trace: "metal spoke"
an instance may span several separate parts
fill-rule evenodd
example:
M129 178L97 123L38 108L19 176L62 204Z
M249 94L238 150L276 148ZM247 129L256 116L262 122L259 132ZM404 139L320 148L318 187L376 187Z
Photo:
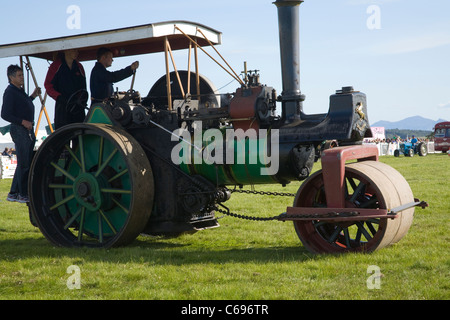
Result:
M104 138L102 137L100 137L100 142L99 153L98 162L98 166L100 169L102 162L103 158L104 144Z
M348 177L347 176L347 180L350 184L354 191L357 187L353 179Z
M373 207L378 201L376 197L377 196L375 196L370 199L370 200L366 202L361 205L360 204L360 208L366 208Z
M372 234L373 237L377 231L375 229L372 223L368 221L366 221L366 225L368 226L369 230Z
M349 196L349 193L348 184L346 183L344 183L344 188L345 192L344 197L346 200Z
M102 219L102 215L99 210L98 215L98 225L99 231L98 229L99 233L99 242L102 243L103 243L103 232Z
M359 229L368 241L371 239L372 239L372 237L367 231L364 227L364 225L359 221L357 221L356 224L358 227L358 231Z
M79 229L78 240L80 243L82 240L83 231L84 227L85 217L86 208L84 207L82 207L81 214Z
M62 173L62 174L68 178L73 181L75 181L75 178L68 172L55 163L53 162L49 163L57 170Z
M72 216L69 221L68 221L64 227L64 230L67 230L78 217L80 216L82 209L80 208L75 215Z
M71 148L67 145L65 145L66 150L67 150L73 159L79 166L81 169L82 167L82 165L80 161L76 156Z
M347 248L350 248L351 247L350 243L350 239L349 232L348 228L346 228L342 231L344 232L344 236Z
M357 244L360 244L361 240L362 233L359 227L358 228L357 233L355 239L354 239Z
M329 223L329 222L322 221L320 222L314 223L314 226L316 229L320 227Z
M118 151L116 148L110 155L107 159L101 166L98 170L95 175L96 179L99 176L109 163Z
M123 194L131 194L131 191L129 190L115 189L111 189L103 188L99 190L104 193Z
M50 208L50 212L51 211L63 205L71 200L75 198L75 195L73 194L68 197L62 200Z
M84 146L83 137L84 136L80 135L78 137L79 142L79 146L81 161L81 168L83 173L87 172L86 171L85 155L84 150Z
M127 214L129 214L129 210L127 209L121 204L113 197L112 200L115 204L119 207Z
M365 186L365 184L361 182L360 183L354 192L351 198L350 197L350 201L351 203L355 202L355 201L360 193L364 190Z
M128 169L126 169L122 171L117 174L108 180L108 183L110 183L115 180L121 177L125 174L128 173Z
M342 230L342 227L338 226L336 226L336 228L333 233L328 240L328 242L333 243L335 242L338 236Z
M59 184L50 184L49 187L51 189L72 189L73 187L73 185Z
M117 232L113 225L112 224L101 209L99 209L99 212L100 214L111 229L114 234L117 234Z

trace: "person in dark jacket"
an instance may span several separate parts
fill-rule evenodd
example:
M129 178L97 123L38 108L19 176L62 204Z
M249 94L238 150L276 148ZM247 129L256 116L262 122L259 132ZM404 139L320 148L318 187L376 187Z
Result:
M55 124L55 130L68 124L84 122L85 116L85 108L87 100L87 92L86 77L84 69L82 65L77 59L79 54L77 49L71 49L60 53L55 61L51 64L47 73L44 85L47 91L48 95L56 101L55 106L55 114L54 118ZM78 99L80 96L82 99Z
M10 65L7 70L9 85L6 89L3 96L3 103L1 111L1 117L5 120L11 123L10 134L15 144L17 160L17 167L13 179L10 191L7 197L7 201L14 201L24 203L29 202L28 195L28 177L33 155L33 151L36 139L33 129L34 124L35 108L32 101L41 93L41 88L36 88L31 96L28 96L23 89L24 83L24 79L23 70L17 65Z
M113 83L121 81L133 75L139 66L139 62L137 61L125 68L118 71L111 72L106 69L112 65L113 59L113 54L111 50L107 48L100 48L97 53L97 61L91 73L90 82L91 98L93 103L102 102L111 97L114 91L113 87Z

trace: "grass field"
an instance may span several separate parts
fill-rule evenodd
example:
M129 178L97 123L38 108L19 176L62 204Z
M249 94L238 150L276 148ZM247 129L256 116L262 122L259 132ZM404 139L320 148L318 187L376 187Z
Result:
M0 300L31 299L104 299L201 300L328 300L332 299L391 300L446 300L450 298L449 214L450 210L450 157L443 154L432 154L426 157L381 157L381 161L394 167L406 177L416 197L429 203L427 210L416 209L415 218L408 235L395 245L370 254L324 255L313 255L304 249L290 222L256 222L227 217L220 219L221 227L171 239L140 237L128 247L111 249L67 249L54 247L29 222L27 206L5 201L12 180L0 180ZM292 198L235 194L227 204L233 212L250 215L273 216L285 211L292 203ZM381 273L379 289L370 289L367 284L373 274L368 272L369 266L376 266ZM293 183L285 188L277 186L260 186L256 190L295 192L301 183ZM80 289L69 289L67 283L75 274L69 266L76 266L81 280ZM320 162L314 169L320 169Z

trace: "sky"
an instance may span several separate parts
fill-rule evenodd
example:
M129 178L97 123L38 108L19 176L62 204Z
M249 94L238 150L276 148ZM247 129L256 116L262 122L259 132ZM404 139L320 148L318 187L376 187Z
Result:
M430 0L425 2L417 0L305 0L300 7L300 50L301 90L306 96L304 112L308 114L327 113L329 106L329 97L342 87L351 86L367 95L369 121L374 123L380 120L396 121L416 115L435 120L442 118L450 121L450 0ZM236 72L240 73L246 60L249 69L260 70L262 83L275 88L280 95L282 91L278 33L277 9L272 0L230 0L224 1L172 0L168 1L152 0L107 0L93 1L79 0L39 1L24 0L3 2L0 14L0 44L6 44L80 34L172 20L187 20L200 23L222 32L222 44L216 47ZM140 63L133 88L145 96L156 81L165 74L163 54L147 55L115 59L111 71L122 69L137 59ZM210 79L215 86L222 93L234 92L240 85L205 55L200 54L200 73ZM0 104L7 84L6 70L8 65L19 63L19 57L0 59L0 95ZM40 86L44 89L44 81L49 65L48 61L32 58L31 62ZM187 69L187 52L180 52L175 55L178 69ZM128 79L114 85L122 91L129 90L132 81ZM54 101L48 97L46 106L52 121L54 113ZM94 61L82 62L89 77ZM39 99L35 99L37 120L40 108ZM30 92L35 87L30 79ZM4 120L0 120L0 127L7 124ZM78 13L72 10L73 6L79 9ZM213 51L208 51L216 57Z

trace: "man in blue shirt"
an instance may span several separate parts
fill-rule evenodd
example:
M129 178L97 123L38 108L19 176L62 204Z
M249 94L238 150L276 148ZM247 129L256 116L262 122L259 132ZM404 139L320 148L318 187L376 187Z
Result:
M90 80L91 99L93 103L102 102L111 97L114 91L113 87L113 83L121 81L133 75L139 66L139 62L137 61L125 68L118 71L112 72L105 70L112 65L113 59L113 54L111 50L107 48L100 48L97 53L97 62L92 70Z
M23 89L24 83L24 79L23 70L17 65L10 65L7 70L9 85L6 89L3 96L3 103L1 113L1 117L5 120L11 123L10 134L15 144L17 159L17 167L13 179L10 191L7 197L7 201L14 201L22 203L29 203L28 194L28 177L33 155L33 151L36 140L33 129L34 122L35 108L32 101L41 93L41 88L36 88L31 96L28 96Z

